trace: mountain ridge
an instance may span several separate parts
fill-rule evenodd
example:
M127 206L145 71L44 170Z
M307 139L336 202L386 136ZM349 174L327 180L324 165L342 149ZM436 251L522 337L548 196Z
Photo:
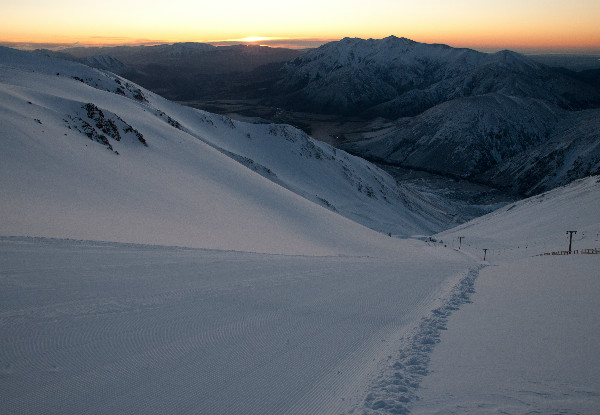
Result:
M554 186L600 172L600 157L597 144L600 140L595 119L600 117L600 89L567 71L555 70L515 52L506 50L490 54L435 44L426 44L395 37L381 39L346 38L338 42L331 42L305 54L284 66L285 75L281 83L281 103L301 110L346 113L374 120L371 125L379 125L370 131L368 126L350 134L338 146L355 154L386 165L433 172L445 176L462 178L525 196L549 190ZM381 117L388 120L387 126L382 127ZM577 130L581 138L574 137L572 130Z
M490 54L464 48L453 48L447 45L419 43L405 38L388 37L383 39L345 38L337 42L331 42L300 56L283 67L284 76L277 86L284 92L276 101L299 110L313 108L313 112L318 112L362 115L370 118L381 116L391 119L416 115L440 103L457 98L494 92L545 99L565 108L577 109L600 105L600 99L597 92L591 93L584 83L560 73L515 52L506 50Z

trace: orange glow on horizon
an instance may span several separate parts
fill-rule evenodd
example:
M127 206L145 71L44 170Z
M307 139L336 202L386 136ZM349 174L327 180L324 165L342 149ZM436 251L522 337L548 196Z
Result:
M129 38L125 37L113 38L102 37L98 36L77 38L63 37L20 37L9 39L0 39L0 44L21 49L35 49L39 48L60 49L70 47L134 46L150 46L183 42L190 42L207 43L217 46L229 46L239 44L251 44L259 46L301 49L317 47L328 42L340 40L343 36L328 38L322 38L248 37L236 39L216 40L192 39L187 38L159 40ZM399 37L405 37L418 42L427 43L447 44L452 47L491 51L504 49L521 50L555 51L592 52L600 55L600 36L594 37L588 36L572 37L556 36L527 38L516 36L511 37L507 36L501 37L492 33L475 37L469 34L448 34L444 36L417 33L413 35L405 33L393 33L380 36L351 35L347 37L372 38L378 39L392 35Z
M165 13L165 4L157 0L104 0L103 7L91 11L83 8L77 0L22 0L5 3L0 18L0 42L57 44L65 46L136 45L183 42L229 43L234 42L275 46L309 47L345 37L378 38L394 35L428 43L442 43L457 47L485 48L590 49L600 50L600 2L596 0L557 0L550 2L511 0L492 2L477 0L424 0L420 2L405 0L373 0L366 2L351 0L305 0L300 4L269 0L217 2L209 3L192 0L172 0L167 7L184 13Z
M279 40L283 38L267 37L262 37L256 36L254 37L247 37L240 39L235 39L232 41L250 42L252 43L261 41L272 40Z

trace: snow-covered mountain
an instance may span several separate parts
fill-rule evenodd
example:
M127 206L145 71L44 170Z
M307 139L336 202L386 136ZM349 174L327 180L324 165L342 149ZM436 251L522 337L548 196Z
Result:
M2 47L0 51L1 137L3 145L0 186L2 190L0 233L6 235L30 235L183 245L208 248L291 253L340 252L357 244L377 246L383 235L360 226L356 222L384 233L407 235L441 230L451 222L441 208L432 205L410 190L398 186L393 178L370 163L312 139L297 129L283 125L256 125L243 123L172 103L115 75L78 64Z
M385 131L365 133L362 139L342 146L347 151L390 164L436 172L440 174L463 177L513 192L527 195L541 192L583 177L600 173L600 110L567 111L543 100L494 93L448 101L436 106L414 117L401 118Z
M458 99L440 104L417 116L402 118L396 121L391 129L382 134L376 132L364 134L366 139L348 144L346 148L369 157L374 157L398 164L416 168L428 168L432 170L458 176L467 176L485 171L504 159L520 153L529 147L547 139L560 119L561 111L540 101L497 94L488 94L480 96ZM528 119L521 118L524 112L529 114Z
M279 100L285 105L312 112L325 112L374 118L372 127L348 132L345 142L339 145L342 149L380 163L404 168L421 170L455 178L459 177L514 193L530 195L600 172L599 142L600 92L597 87L565 72L550 68L515 52L506 51L490 54L436 44L426 44L392 36L384 39L344 39L308 52L285 65ZM391 120L387 125L381 117Z
M279 73L274 66L264 65L254 71L240 74L261 64L292 58L291 51L247 46L223 47L189 43L147 47L75 48L66 51L93 60L89 65L122 73L117 64L105 64L104 60L90 54L104 53L121 58L133 69L125 74L156 92L178 100L204 96L231 98L229 94L257 97L287 109L299 109L310 112L356 115L375 120L372 131L359 126L360 131L341 131L335 139L339 147L354 154L389 165L421 170L453 178L460 177L513 194L528 195L541 192L599 171L600 159L597 148L600 93L596 85L567 71L553 69L517 53L506 51L489 54L437 44L426 44L392 36L384 39L344 39L304 53L287 63ZM382 129L382 117L392 121ZM352 137L340 145L338 137ZM275 89L267 87L280 78Z
M523 194L535 194L567 184L576 179L600 174L600 110L593 109L584 111L564 114L563 120L546 141L539 144L500 163L483 175L483 179L490 182L499 187L504 187Z
M514 52L506 51L490 54L438 44L427 44L392 36L382 39L370 39L346 38L336 42L331 42L308 52L284 66L284 77L279 86L284 93L280 100L289 106L313 112L351 115L380 116L393 119L403 116L412 116L443 102L458 98L497 92L507 95L542 99L567 108L577 108L600 104L600 96L587 85Z

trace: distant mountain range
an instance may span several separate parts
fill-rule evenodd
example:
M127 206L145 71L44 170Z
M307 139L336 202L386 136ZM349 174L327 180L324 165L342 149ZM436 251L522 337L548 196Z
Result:
M96 56L109 56L120 61L132 69L143 71L146 67L158 66L172 70L190 69L198 73L228 73L236 71L249 71L259 66L275 62L285 62L303 53L300 51L282 48L276 48L248 45L218 46L202 43L187 42L187 43L164 44L152 46L81 47L67 48L57 52L42 49L35 52L56 57L73 59L88 58ZM173 76L173 73L165 73L167 77Z
M505 51L490 54L438 44L427 44L391 36L383 39L346 38L305 52L249 46L219 47L203 44L179 44L148 47L80 48L63 51L87 64L119 73L171 99L185 100L198 98L249 99L286 110L376 120L377 127L346 132L346 143L338 144L341 148L384 165L421 170L444 176L464 179L524 195L535 194L582 177L600 173L600 86L598 70L594 69L578 72L548 66L515 52Z
M384 128L364 132L340 147L383 164L422 170L466 179L525 195L538 193L582 177L600 173L600 89L565 70L557 70L510 51L487 54L471 50L419 43L403 38L390 37L380 40L346 39L326 44L299 57L283 66L285 77L279 82L282 105L302 110L330 113L357 114L368 118L383 117L393 121Z
M509 51L488 54L469 49L454 48L444 45L419 43L408 39L393 37L382 39L360 39L346 38L336 42L331 42L304 54L283 67L284 77L277 85L283 93L280 100L285 106L312 112L360 115L370 118L379 116L391 119L407 116L413 116L444 102L459 98L495 93L513 96L541 99L567 109L579 109L600 106L600 91L590 90L589 84L538 63L522 55Z
M151 46L83 47L69 48L56 52L45 50L36 50L39 54L77 61L99 69L109 70L125 77L171 100L189 100L201 97L250 97L262 96L266 86L271 86L274 79L277 79L279 66L303 53L297 50L249 45L218 46L202 43L176 43ZM108 55L112 60L110 64L105 64Z

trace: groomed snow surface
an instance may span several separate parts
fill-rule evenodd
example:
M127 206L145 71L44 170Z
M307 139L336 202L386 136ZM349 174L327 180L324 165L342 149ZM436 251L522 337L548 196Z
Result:
M461 280L468 261L456 254L435 255L436 248L419 249L409 243L397 258L289 256L35 238L1 238L0 243L1 292L0 310L1 412L29 414L103 414L128 413L220 414L345 413L364 408L367 391L380 392L371 382L389 363L388 357L400 354L399 338L453 286Z
M598 323L600 255L533 256L567 249L565 230L578 230L573 241L577 249L600 247L600 183L593 177L502 209L432 238L401 239L387 235L431 231L445 222L443 212L399 187L376 167L316 142L289 127L251 125L177 106L115 76L78 65L0 48L0 193L0 414L159 414L510 413L595 413L600 406L600 369L594 350L600 339ZM457 236L465 236L459 252Z
M539 413L590 414L597 413L600 401L600 385L598 349L600 338L600 323L598 316L600 285L600 260L597 255L573 255L569 256L537 257L489 267L481 271L476 284L477 293L472 297L474 302L463 307L451 318L438 346L431 356L430 375L424 378L419 391L420 400L413 408L414 413L446 414Z

